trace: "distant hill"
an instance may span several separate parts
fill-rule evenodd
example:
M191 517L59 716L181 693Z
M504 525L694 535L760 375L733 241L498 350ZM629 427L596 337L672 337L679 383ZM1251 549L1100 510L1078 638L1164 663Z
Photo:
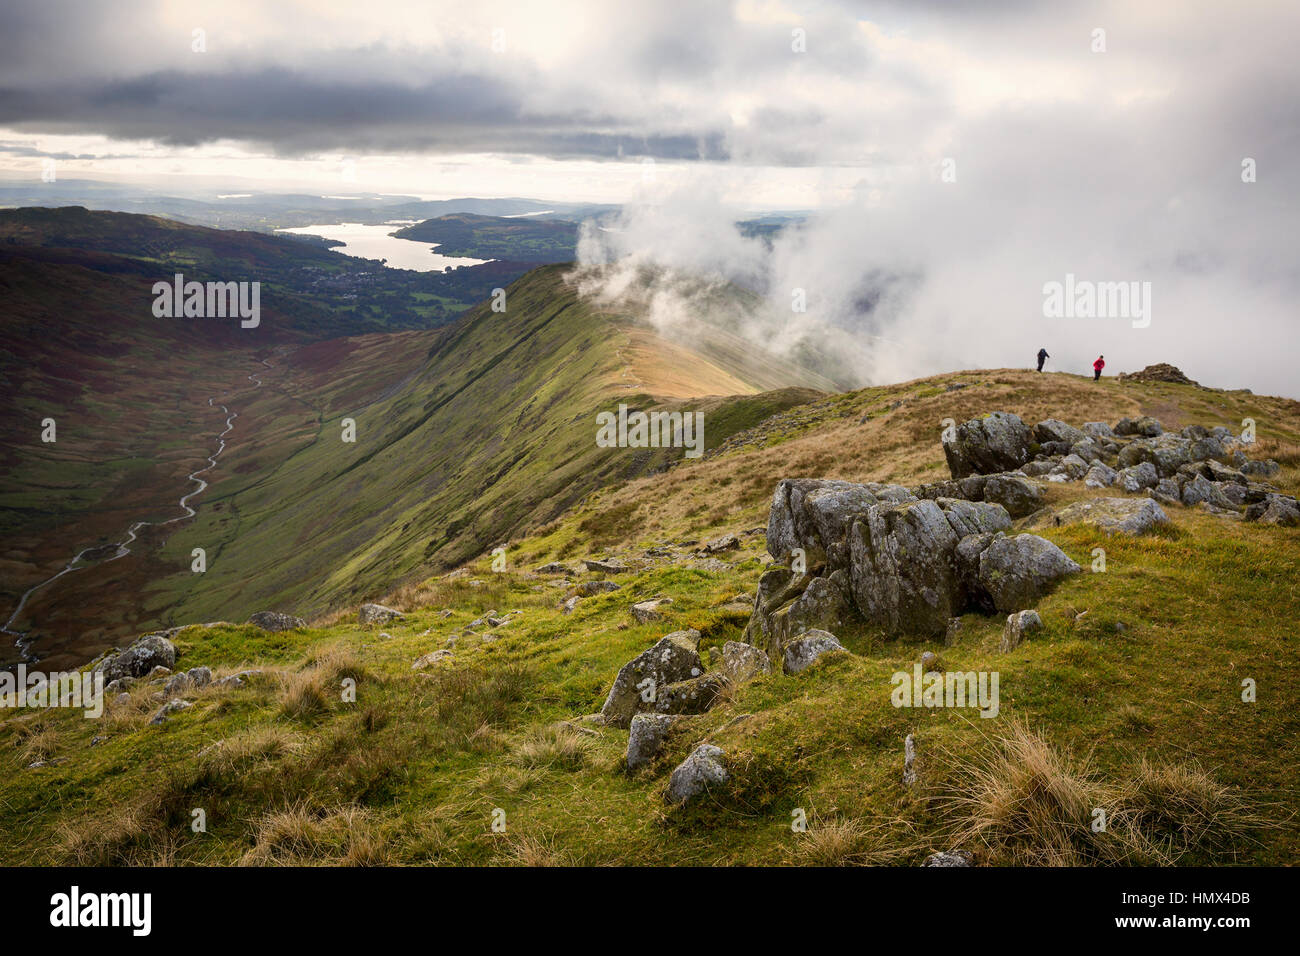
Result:
M394 235L407 239L438 244L437 253L444 255L485 259L503 259L539 263L572 262L576 257L578 226L573 222L531 217L502 217L457 213L428 220L399 230Z

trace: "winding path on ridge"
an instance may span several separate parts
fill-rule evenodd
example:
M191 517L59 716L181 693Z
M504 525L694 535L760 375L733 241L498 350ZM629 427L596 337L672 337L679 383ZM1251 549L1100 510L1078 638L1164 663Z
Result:
M209 407L218 407L227 415L225 427L217 436L218 448L207 460L207 465L186 475L189 481L196 482L198 486L181 497L178 503L184 513L163 521L136 521L129 526L123 539L119 542L85 548L72 557L63 569L33 586L23 593L17 606L0 631L13 637L15 646L24 659L31 659L26 632L14 630L13 626L22 613L31 595L51 584L63 576L86 567L108 563L131 553L130 545L136 541L139 529L151 525L161 527L190 518L197 513L196 508L190 506L189 501L208 487L208 482L199 476L211 470L226 447L225 437L233 428L233 422L239 416L224 404L218 404L214 398L208 398ZM79 565L91 552L103 552L110 548L116 549L111 557L91 564ZM263 384L258 373L254 372L247 377L258 388ZM261 364L267 368L272 367L269 361L261 359Z

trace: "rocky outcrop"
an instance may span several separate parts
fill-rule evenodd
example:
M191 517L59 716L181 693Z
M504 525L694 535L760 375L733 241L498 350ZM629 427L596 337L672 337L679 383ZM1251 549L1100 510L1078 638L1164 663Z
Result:
M727 641L722 647L722 672L732 683L739 684L753 679L758 676L771 673L772 667L769 657L762 651L752 645L734 641Z
M943 436L942 445L950 472L954 480L978 473L986 474L1017 469L1029 460L1033 433L1018 416L1005 412L994 412L981 418L969 420L957 426Z
M108 656L97 664L94 670L102 673L106 684L122 678L139 678L150 674L155 667L173 668L177 657L175 647L170 640L160 634L149 634L141 637L121 652Z

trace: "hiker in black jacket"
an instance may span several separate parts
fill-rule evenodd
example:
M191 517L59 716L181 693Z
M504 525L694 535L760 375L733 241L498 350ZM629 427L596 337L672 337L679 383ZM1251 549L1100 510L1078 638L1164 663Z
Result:
M1041 373L1046 359L1050 357L1045 348L1040 348L1037 355L1037 371Z

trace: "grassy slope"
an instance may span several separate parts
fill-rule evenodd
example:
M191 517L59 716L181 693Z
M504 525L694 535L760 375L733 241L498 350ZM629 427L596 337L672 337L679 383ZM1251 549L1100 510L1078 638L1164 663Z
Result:
M1072 780L1082 794L1132 779L1155 812L1144 825L1158 836L1175 792L1141 771L1142 763L1196 765L1249 802L1261 823L1217 848L1192 850L1182 861L1289 863L1299 850L1293 770L1300 755L1293 673L1300 530L1236 524L1191 509L1171 508L1175 531L1136 541L1108 539L1079 526L1043 531L1086 567L1093 547L1107 548L1108 571L1072 578L1040 604L1046 630L1008 656L996 653L1001 621L969 615L954 647L888 641L867 631L841 634L854 655L830 659L797 677L771 676L742 687L714 711L679 724L655 766L633 777L619 769L627 732L556 724L597 709L618 667L672 627L697 626L709 647L738 636L747 615L722 607L737 591L752 591L762 568L761 536L755 536L718 571L695 566L684 546L679 560L641 557L646 547L763 525L772 485L781 477L807 475L917 483L943 474L938 422L1005 408L1034 421L1053 415L1077 423L1151 410L1170 427L1190 422L1235 426L1247 415L1258 421L1263 450L1286 462L1277 484L1296 490L1300 409L1291 401L1165 385L1095 385L1078 377L1003 370L965 373L840 395L785 414L755 444L613 487L538 534L512 542L505 574L476 563L473 577L436 579L390 596L410 614L379 632L341 618L299 633L268 635L243 626L185 630L178 638L183 666L265 667L246 689L200 692L193 708L148 728L148 687L100 722L58 712L17 714L0 724L0 753L8 764L0 790L0 857L6 862L182 862L639 863L916 862L931 849L946 848L967 815L943 801L974 754L1021 720L1077 765L1090 752L1095 782ZM1000 671L1002 712L995 721L954 710L899 710L889 704L889 678L929 648L952 669ZM558 612L563 583L527 572L539 562L607 550L622 551L640 566L617 592L584 600L570 617ZM666 811L661 796L668 770L706 736L727 749L734 782L688 813ZM981 853L989 861L1047 859L1016 829ZM663 623L635 626L626 609L636 598L673 596ZM902 739L917 734L922 785L913 792L901 788ZM523 612L488 640L464 626L488 609ZM460 633L451 662L413 673L411 661ZM359 679L357 704L340 703L337 688L346 675ZM1070 823L1080 844L1088 844L1086 800ZM1240 702L1240 679L1258 681L1258 702ZM205 808L209 831L190 832L191 809ZM810 833L790 832L795 807L808 813ZM1090 493L1073 486L1051 489L1054 503ZM506 810L506 833L491 832L493 809ZM40 756L61 762L20 770Z

